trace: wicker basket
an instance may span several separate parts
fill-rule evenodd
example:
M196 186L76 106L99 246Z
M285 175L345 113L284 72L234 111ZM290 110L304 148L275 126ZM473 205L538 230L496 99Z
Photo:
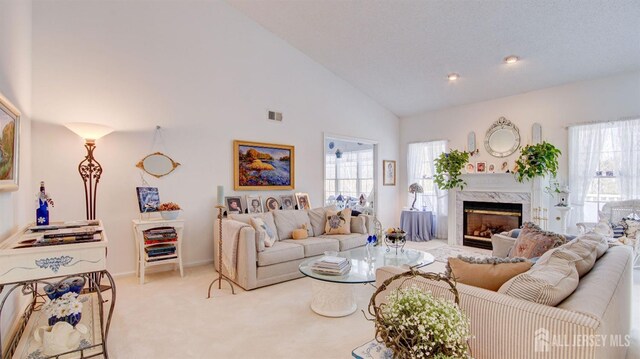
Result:
M437 273L425 273L412 269L413 270L398 274L386 280L380 285L372 296L368 307L368 311L374 318L369 320L375 321L376 339L394 352L394 358L407 359L411 358L407 345L412 339L404 331L401 335L393 336L390 330L385 326L382 309L386 304L378 304L376 301L379 294L386 290L391 283L398 280L402 281L399 286L401 289L405 282L417 277L421 277L430 280L446 282L450 287L450 292L453 293L455 303L459 308L459 295L454 281L445 275ZM466 352L470 353L469 348Z

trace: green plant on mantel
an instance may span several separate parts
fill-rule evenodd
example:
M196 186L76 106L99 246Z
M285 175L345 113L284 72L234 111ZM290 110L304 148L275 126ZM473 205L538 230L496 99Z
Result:
M545 141L541 143L533 145L528 145L522 148L520 156L516 161L517 169L515 174L517 182L523 182L526 180L531 180L537 177L543 177L550 174L554 177L557 175L558 165L558 158L561 154L561 151L553 145Z
M469 159L469 153L464 151L452 150L448 153L442 153L439 157L434 160L436 173L434 177L434 181L440 190L445 190L457 188L463 189L466 184L466 182L460 178L462 168L463 168Z

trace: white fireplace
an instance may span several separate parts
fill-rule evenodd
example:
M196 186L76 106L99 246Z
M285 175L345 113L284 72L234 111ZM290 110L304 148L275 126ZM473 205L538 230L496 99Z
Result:
M539 207L541 198L541 182L537 180L520 183L516 181L513 174L507 173L501 173L497 174L470 174L462 175L462 179L467 183L463 190L450 190L448 204L448 243L451 245L463 245L464 211L463 207L465 201L513 204L518 204L522 206L521 222L531 221L532 208Z

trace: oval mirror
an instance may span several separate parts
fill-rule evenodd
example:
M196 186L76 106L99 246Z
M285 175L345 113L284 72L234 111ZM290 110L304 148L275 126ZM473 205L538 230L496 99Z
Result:
M173 171L181 164L174 161L171 158L160 152L157 152L144 157L141 161L137 163L136 167L140 168L149 174L158 178L167 175Z
M500 158L502 157L506 157L514 153L520 147L520 135L517 127L504 117L500 117L496 122L494 122L487 132L485 138L485 146L487 150L492 156Z

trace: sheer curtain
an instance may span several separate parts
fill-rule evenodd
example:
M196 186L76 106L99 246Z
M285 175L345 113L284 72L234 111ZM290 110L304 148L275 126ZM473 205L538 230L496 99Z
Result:
M433 160L445 152L447 143L446 141L433 141L427 142L409 144L407 153L408 185L418 182L424 187L424 196L429 198L432 211L434 215L434 233L436 238L447 238L448 198L447 191L440 191L432 180L435 170ZM410 195L408 199L410 205L413 200L413 195Z
M571 226L584 221L584 206L590 185L598 166L599 160L599 156L602 146L602 134L608 125L604 123L594 124L575 126L569 127L569 187L571 191L571 206L575 208L571 212L570 224Z
M636 199L640 199L640 119L615 122L614 124L618 131L618 136L616 136L621 148L620 166L617 172L620 179L622 200Z

